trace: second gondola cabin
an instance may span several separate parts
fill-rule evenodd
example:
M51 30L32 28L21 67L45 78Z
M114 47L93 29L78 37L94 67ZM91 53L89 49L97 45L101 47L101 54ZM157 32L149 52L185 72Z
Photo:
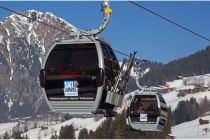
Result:
M128 123L131 127L133 130L146 131L162 131L164 127L166 124L168 115L167 112L167 108L166 103L163 97L157 91L149 89L146 89L142 90L136 90L131 100L131 102L127 112L127 119Z
M110 45L105 41L100 39L96 39L92 40L87 38L84 38L79 40L69 40L57 42L51 47L42 64L42 69L40 72L40 81L42 89L48 104L51 110L61 112L67 112L71 114L85 114L96 113L102 110L111 109L115 106L105 103L106 94L113 84L115 77L117 76L120 69L119 64L115 55Z

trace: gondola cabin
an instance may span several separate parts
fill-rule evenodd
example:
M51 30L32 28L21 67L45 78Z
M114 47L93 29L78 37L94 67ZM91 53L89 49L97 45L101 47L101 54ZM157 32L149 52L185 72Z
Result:
M40 83L47 102L51 110L61 112L67 112L71 114L86 114L95 113L108 107L114 107L110 105L106 105L105 100L107 91L113 84L114 80L118 73L120 68L119 64L113 51L111 47L108 43L103 40L99 39L90 40L90 39L83 38L78 41L77 40L73 40L57 42L51 47L42 64L42 69L40 72Z
M153 91L149 89L150 90L136 91L134 94L134 95L131 100L130 106L128 109L127 116L127 120L132 129L136 130L145 131L159 131L163 130L163 129L166 124L167 118L168 116L167 111L167 107L164 99L157 91Z

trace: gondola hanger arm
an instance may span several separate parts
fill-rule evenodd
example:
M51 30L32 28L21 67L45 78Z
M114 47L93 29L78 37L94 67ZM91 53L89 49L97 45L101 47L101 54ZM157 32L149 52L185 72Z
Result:
M102 9L104 16L103 15L103 20L101 24L98 28L94 29L86 30L79 30L79 34L81 34L83 36L95 36L103 31L107 26L109 22L111 13L112 13L112 11L110 7L109 1L107 0L105 0L103 4L102 5Z

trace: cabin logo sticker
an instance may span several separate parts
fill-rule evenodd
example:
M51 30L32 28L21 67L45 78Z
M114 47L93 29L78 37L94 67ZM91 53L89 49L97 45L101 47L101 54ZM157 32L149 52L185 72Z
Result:
M70 80L68 81L64 81L64 96L78 96L78 91L79 87L78 89L79 84L77 80Z
M144 113L140 113L140 122L147 122L147 121L148 117L147 119L148 115L147 114L143 112Z

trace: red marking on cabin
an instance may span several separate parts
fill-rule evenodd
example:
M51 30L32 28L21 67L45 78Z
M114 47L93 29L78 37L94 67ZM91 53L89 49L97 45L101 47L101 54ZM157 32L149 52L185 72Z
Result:
M74 86L78 86L79 84L76 80L74 83Z

